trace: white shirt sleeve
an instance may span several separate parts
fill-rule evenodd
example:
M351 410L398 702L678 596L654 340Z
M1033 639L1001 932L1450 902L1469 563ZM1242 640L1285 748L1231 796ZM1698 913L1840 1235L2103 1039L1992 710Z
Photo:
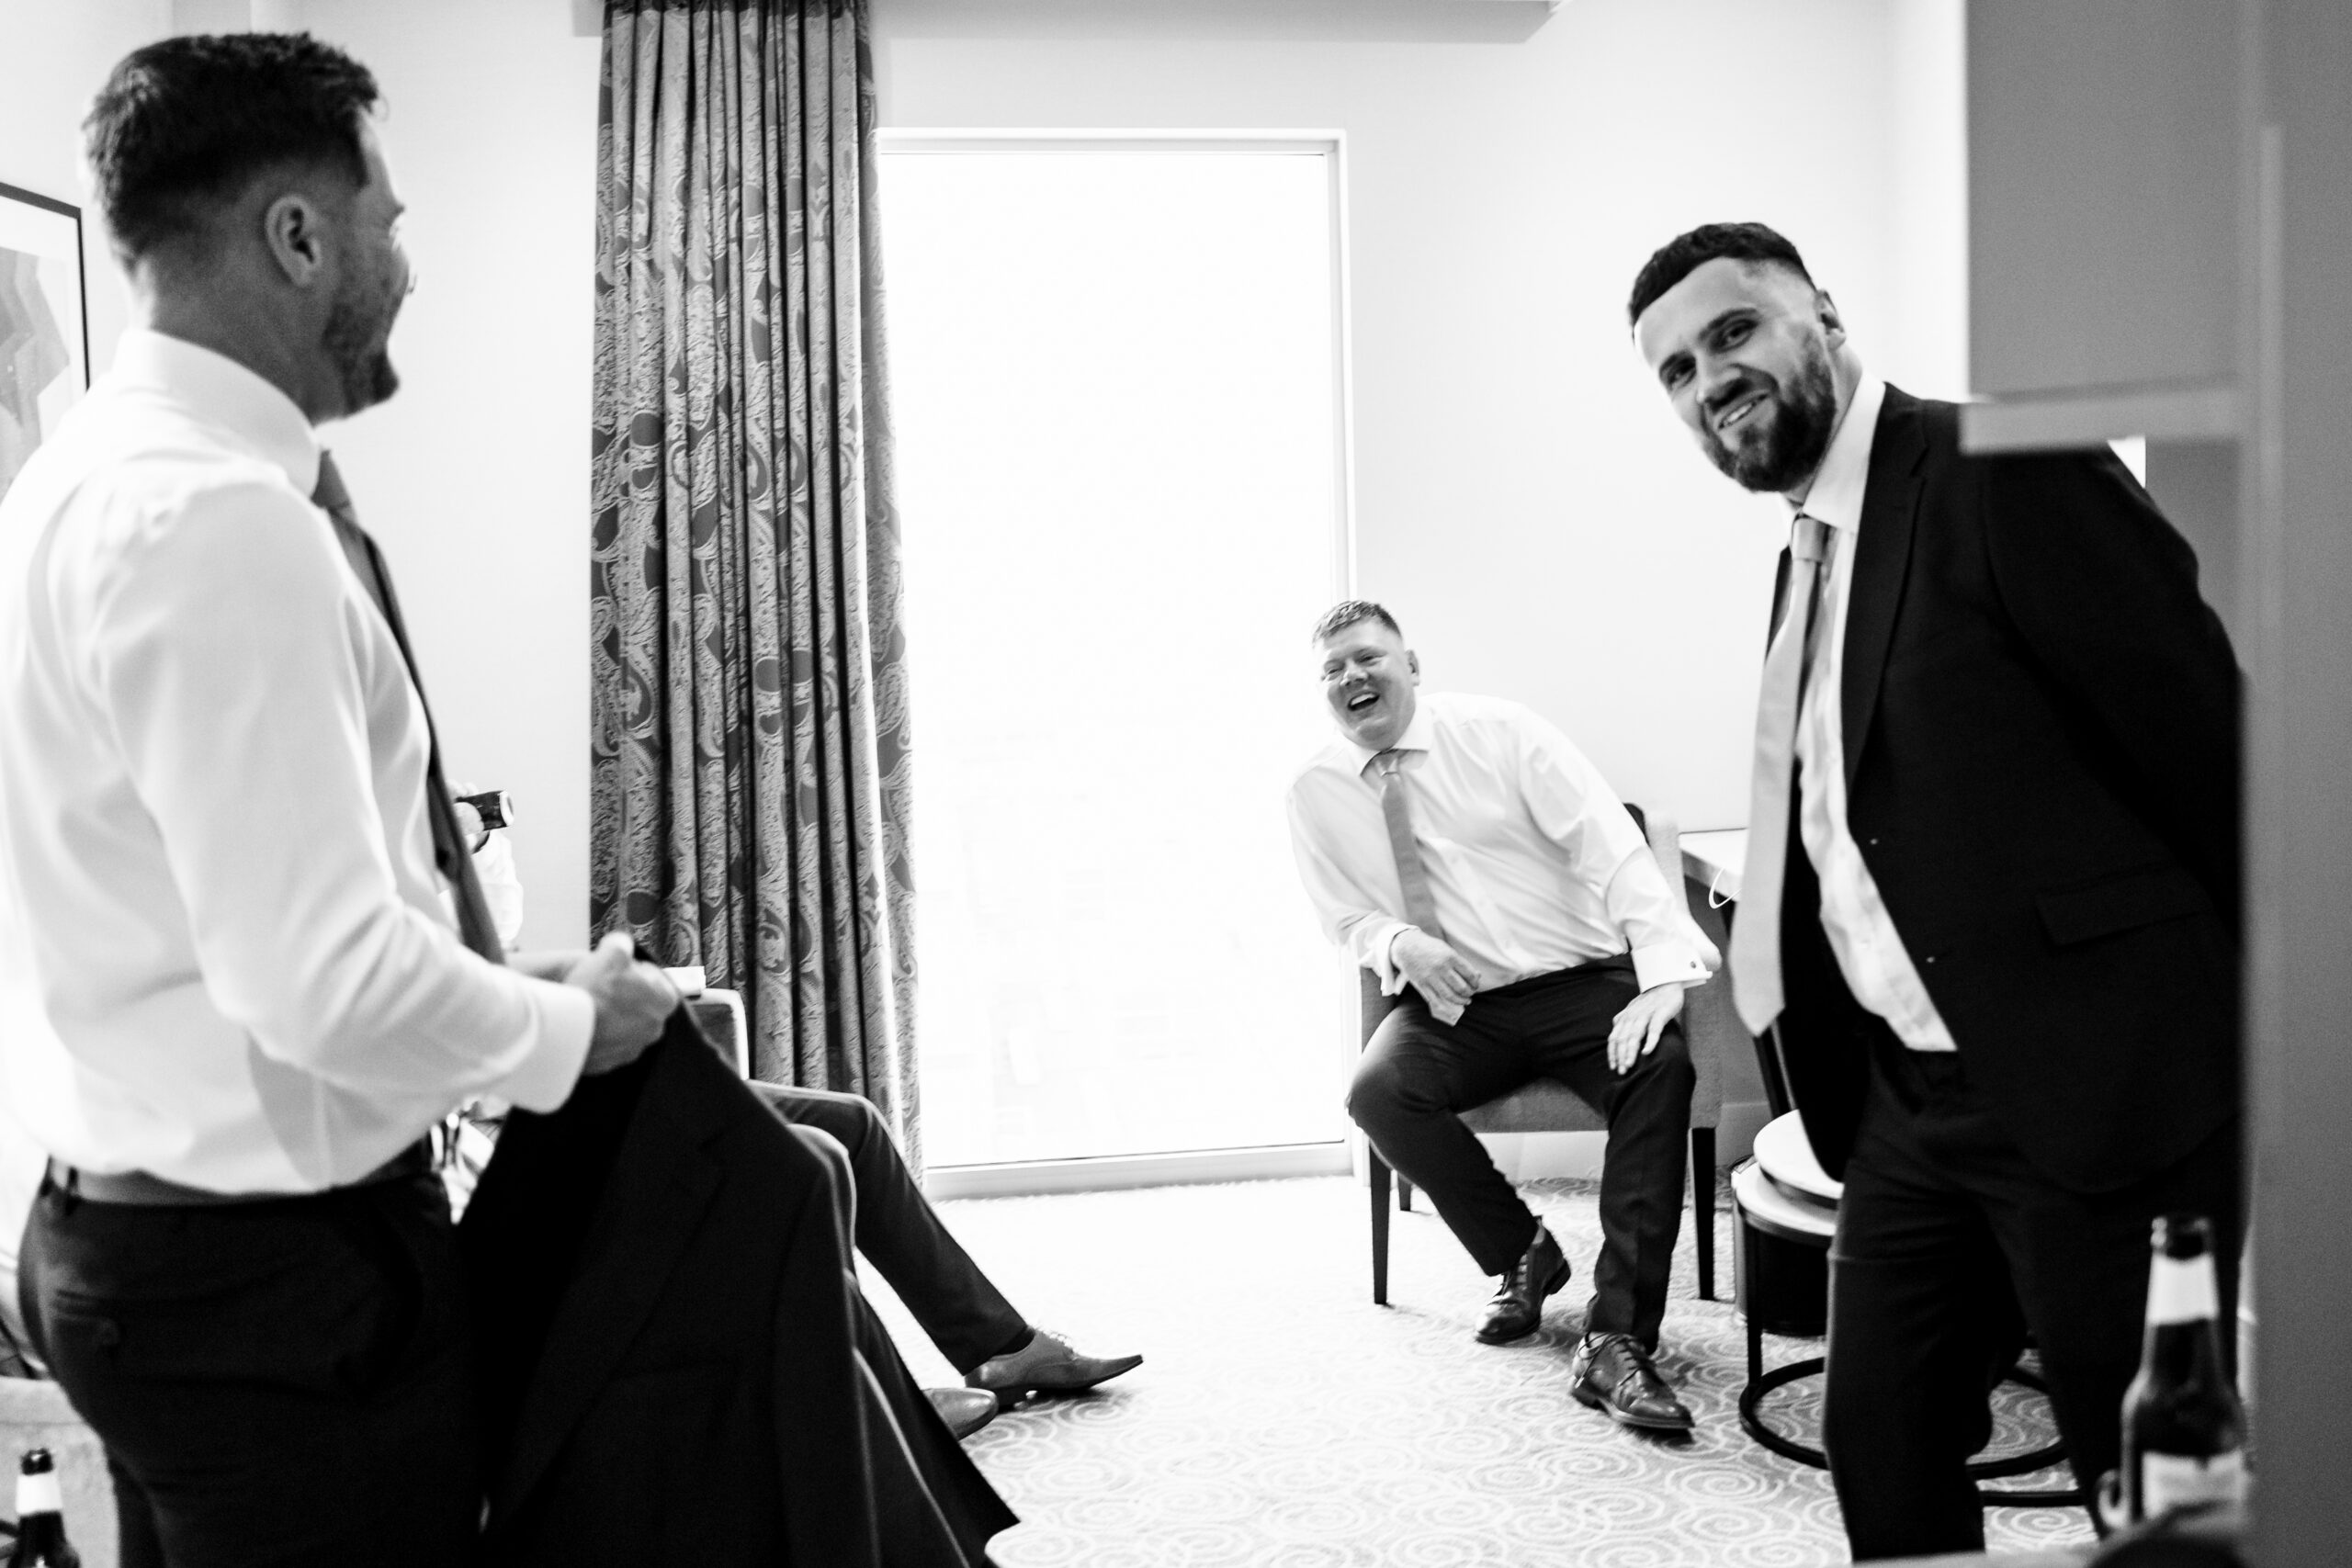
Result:
M1606 912L1627 942L1642 990L1668 982L1703 982L1719 960L1709 944L1697 941L1687 914L1618 796L1592 764L1556 728L1529 711L1521 725L1520 785L1536 827L1567 855L1574 870L1590 886L1602 888Z
M1392 943L1409 924L1380 910L1378 898L1348 870L1319 820L1307 795L1319 781L1309 775L1293 786L1287 803L1293 846L1303 885L1327 938L1344 949L1358 965L1374 970L1386 994L1397 994L1405 983L1390 954Z
M447 925L403 898L386 849L387 818L374 788L362 642L344 617L369 611L352 594L330 537L298 498L254 483L200 491L173 521L130 544L93 615L89 674L184 905L206 993L221 1014L246 1030L258 1051L355 1092L465 1098L491 1091L536 1111L560 1105L577 1077L593 1031L594 1005L585 993L504 970L465 950Z

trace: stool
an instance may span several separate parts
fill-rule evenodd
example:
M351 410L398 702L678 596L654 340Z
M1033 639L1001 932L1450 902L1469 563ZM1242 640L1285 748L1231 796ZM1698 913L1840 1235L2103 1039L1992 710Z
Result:
M1763 1336L1822 1338L1826 1331L1827 1251L1834 1235L1840 1185L1820 1170L1793 1112L1770 1122L1756 1138L1756 1156L1733 1170L1735 1298L1747 1325L1747 1378L1737 1401L1741 1426L1750 1438L1771 1451L1813 1468L1827 1468L1824 1451L1772 1429L1760 1414L1761 1401L1773 1391L1824 1371L1824 1358L1815 1355L1767 1370L1763 1360ZM2035 1472L2064 1460L2064 1444L2055 1440L2021 1454L1972 1461L1967 1469L1982 1501L2000 1506L2065 1506L2081 1501L2075 1489L1986 1488L1981 1482ZM2047 1390L2039 1376L2020 1367L2010 1371L2009 1380L2041 1393Z

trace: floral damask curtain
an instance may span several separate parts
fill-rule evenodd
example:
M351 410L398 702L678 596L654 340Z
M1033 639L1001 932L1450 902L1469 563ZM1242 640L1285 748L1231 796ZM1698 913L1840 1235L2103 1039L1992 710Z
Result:
M594 394L592 929L628 931L664 964L699 964L747 1002L759 1077L865 1094L916 1157L911 880L907 853L908 750L897 525L888 477L872 145L875 113L864 0L608 0L604 50Z

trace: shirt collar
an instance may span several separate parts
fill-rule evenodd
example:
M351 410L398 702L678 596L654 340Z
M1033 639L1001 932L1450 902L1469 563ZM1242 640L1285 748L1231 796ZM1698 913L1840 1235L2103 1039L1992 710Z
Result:
M298 491L307 497L316 489L321 454L312 426L293 400L271 382L229 357L185 340L145 329L131 329L119 339L110 377L156 389L194 411L206 423L218 428L285 473Z
M1426 698L1417 694L1414 716L1403 733L1392 747L1385 749L1401 751L1427 751L1430 749L1431 725L1429 705ZM1354 756L1357 773L1362 773L1383 750L1363 748L1351 738L1343 734L1340 739L1347 750Z
M1858 528L1877 425L1886 389L1884 380L1866 375L1858 385L1804 501L1795 511L1815 518L1832 528L1851 533Z

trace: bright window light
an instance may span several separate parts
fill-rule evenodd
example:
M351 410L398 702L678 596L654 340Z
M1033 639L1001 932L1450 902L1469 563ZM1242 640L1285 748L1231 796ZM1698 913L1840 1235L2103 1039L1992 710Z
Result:
M1282 804L1291 770L1322 737L1307 631L1338 592L1340 523L1334 197L1329 152L1071 147L885 149L879 188L912 704L921 1066L926 1158L953 1165L1332 1141L1339 1136L1349 995L1296 886Z

